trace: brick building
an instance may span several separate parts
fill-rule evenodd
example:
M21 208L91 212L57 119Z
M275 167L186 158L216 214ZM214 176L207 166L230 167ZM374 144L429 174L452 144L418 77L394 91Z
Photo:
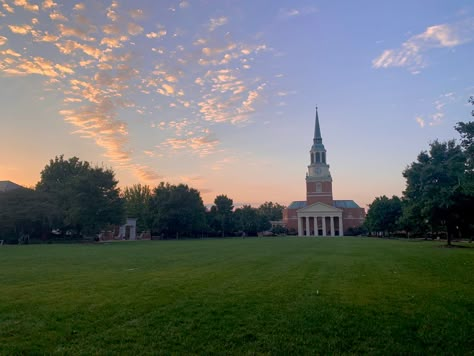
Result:
M293 229L297 231L299 236L341 236L350 228L360 227L363 222L365 217L365 210L357 205L353 200L334 200L332 190L332 179L327 161L327 152L322 141L321 132L317 108L316 107L315 128L313 142L310 152L310 163L306 177L306 201L293 201L283 212L283 222L288 229Z

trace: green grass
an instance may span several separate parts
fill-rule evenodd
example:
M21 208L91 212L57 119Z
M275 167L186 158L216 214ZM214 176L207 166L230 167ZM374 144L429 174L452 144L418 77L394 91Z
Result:
M298 238L283 238L129 242L85 245L37 245L0 247L0 354L41 354L48 353L86 354L210 354L302 354L315 353L414 354L474 354L474 248L445 249L436 242L413 242L356 238Z

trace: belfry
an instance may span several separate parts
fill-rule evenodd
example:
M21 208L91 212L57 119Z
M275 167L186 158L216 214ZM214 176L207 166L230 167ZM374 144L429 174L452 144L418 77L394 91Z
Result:
M310 150L310 162L306 176L306 201L293 201L283 212L283 222L288 229L297 231L299 236L342 236L348 229L359 227L363 223L365 216L365 211L352 200L334 200L332 190L332 179L327 161L327 152L323 143L317 106L316 108L315 125L313 143Z

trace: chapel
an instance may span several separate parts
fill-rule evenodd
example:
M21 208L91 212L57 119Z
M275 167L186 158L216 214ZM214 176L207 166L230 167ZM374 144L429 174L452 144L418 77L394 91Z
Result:
M327 152L323 143L317 107L316 106L315 126L313 142L310 151L310 162L306 176L306 200L300 201L293 201L283 212L283 223L287 228L298 232L298 236L343 236L348 229L360 227L364 221L365 217L365 210L352 200L333 200L332 179L327 158Z

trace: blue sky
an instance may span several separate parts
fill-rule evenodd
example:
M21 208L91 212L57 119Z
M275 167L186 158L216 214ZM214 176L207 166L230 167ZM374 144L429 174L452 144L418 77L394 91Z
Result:
M470 1L204 1L67 1L0 0L0 179L32 186L38 181L41 169L56 155L75 156L114 169L121 186L137 183L155 185L162 181L188 184L200 190L205 203L211 203L217 194L227 194L237 204L249 203L255 205L271 200L284 204L304 199L306 174L314 124L314 108L318 104L323 138L332 172L334 195L336 199L354 199L363 207L379 195L401 194L405 184L401 172L434 139L449 139L457 136L453 128L456 122L470 120L469 96L474 94L472 67L474 31L474 4Z

